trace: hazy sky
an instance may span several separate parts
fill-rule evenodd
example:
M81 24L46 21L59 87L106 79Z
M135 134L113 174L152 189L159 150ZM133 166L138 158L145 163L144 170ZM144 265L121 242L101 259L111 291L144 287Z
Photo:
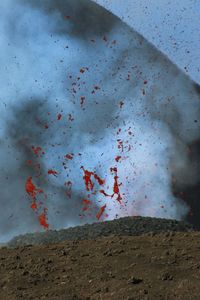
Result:
M141 33L150 41L156 45L159 49L165 53L184 70L189 73L191 77L200 83L200 57L199 53L200 49L200 0L128 0L93 0L96 2L104 6L119 16L136 30Z

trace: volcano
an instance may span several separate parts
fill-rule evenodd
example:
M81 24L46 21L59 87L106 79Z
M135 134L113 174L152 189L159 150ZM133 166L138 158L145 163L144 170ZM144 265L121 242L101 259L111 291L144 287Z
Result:
M1 242L5 242L15 236L26 233L53 230L129 216L139 216L183 220L199 225L198 211L199 183L199 129L200 101L199 86L142 36L105 9L88 0L28 1L19 0L0 5L3 16L0 21L2 30L0 38L2 47L1 62L1 121L1 171L0 175L1 201L0 226Z

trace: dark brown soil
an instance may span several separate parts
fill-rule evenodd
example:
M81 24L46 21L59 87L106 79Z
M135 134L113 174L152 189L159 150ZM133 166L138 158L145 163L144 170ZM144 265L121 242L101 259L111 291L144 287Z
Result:
M200 232L195 231L185 232L173 232L162 233L148 233L137 236L116 235L104 236L87 240L63 241L56 244L20 246L13 248L0 248L0 299L4 300L19 299L33 299L94 300L98 299L109 300L163 299L200 300Z

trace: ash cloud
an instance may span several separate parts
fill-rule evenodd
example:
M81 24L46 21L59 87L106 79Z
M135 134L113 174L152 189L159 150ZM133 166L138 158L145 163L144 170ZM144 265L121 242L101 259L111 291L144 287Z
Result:
M116 17L111 13L100 6L89 0L75 0L77 1L65 0L66 1L61 0L55 1L49 0L41 1L43 0L36 1L32 0L27 2L23 0L23 5L30 5L34 8L37 8L44 11L44 13L49 15L50 19L52 17L58 16L62 19L68 19L70 22L70 24L66 24L61 22L57 18L57 25L54 29L54 33L60 34L69 34L77 36L82 39L86 39L87 37L96 36L101 36L109 32L118 21Z
M90 1L33 1L11 0L1 5L0 40L2 49L0 74L2 79L0 92L1 108L0 137L1 146L0 153L1 160L0 169L1 206L5 207L0 216L0 229L2 241L21 233L41 230L37 215L30 209L30 200L25 190L25 184L28 177L32 176L35 184L45 192L46 198L40 195L39 199L48 210L48 221L51 228L61 228L94 221L101 207L106 204L107 219L112 219L119 216L138 215L182 219L187 215L189 209L177 191L175 198L172 181L176 179L178 189L198 183L198 150L191 158L188 154L188 147L194 144L199 138L199 123L200 107L199 94L193 81L185 75L162 54L142 37L114 16ZM105 180L106 184L102 187L95 183L95 193L88 195L83 178L82 166ZM116 175L124 205L119 204L115 197L107 198L98 192L101 187L109 195L113 193L114 175ZM93 212L83 212L83 199L89 198L92 203ZM110 171L113 166L118 169L117 175ZM65 159L66 154L72 155L72 159ZM55 175L47 173L50 170L56 171ZM39 155L33 151L39 148ZM71 192L71 198L65 194Z

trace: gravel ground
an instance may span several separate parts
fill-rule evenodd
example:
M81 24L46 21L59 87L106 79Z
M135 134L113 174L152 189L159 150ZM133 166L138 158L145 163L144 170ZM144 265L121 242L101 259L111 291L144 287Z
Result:
M34 233L23 235L18 236L13 238L7 245L11 247L26 245L38 245L58 243L63 241L70 240L79 240L92 239L97 238L103 236L108 236L112 235L119 236L136 236L148 233L152 233L152 235L156 233L160 233L168 231L179 232L183 232L194 231L194 227L188 223L176 221L177 220L155 218L145 217L124 217L126 218L121 218L110 221L103 222L74 227L57 231L49 230L51 231L40 233Z

